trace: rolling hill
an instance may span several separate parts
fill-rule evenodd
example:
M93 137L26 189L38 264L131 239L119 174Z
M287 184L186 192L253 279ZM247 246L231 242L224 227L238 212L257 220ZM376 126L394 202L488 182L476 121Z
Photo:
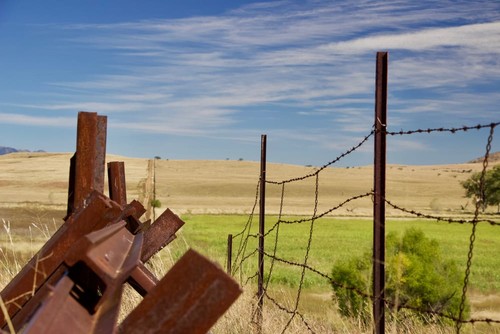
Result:
M250 213L256 200L256 189L259 176L259 163L246 161L209 161L155 160L156 169L156 193L164 210L167 206L178 213ZM471 201L464 197L464 191L460 183L482 167L482 163L463 163L465 164L423 166L391 165L387 166L387 199L398 206L428 214L459 215L473 211ZM0 209L41 207L64 211L66 205L70 153L41 153L23 152L0 156ZM349 167L328 167L320 173L318 195L318 213L322 213L340 205L332 214L338 216L370 216L372 212L371 196L351 201L352 197L369 193L373 186L373 166ZM311 215L314 209L315 195L315 178L311 177L299 182L287 183L284 189L284 212L290 214ZM113 156L108 156L108 161L125 161L128 200L140 199L147 173L148 160ZM304 176L316 170L312 167L267 163L267 179L277 181ZM266 213L278 214L282 185L266 184ZM401 211L387 207L387 215L406 215Z

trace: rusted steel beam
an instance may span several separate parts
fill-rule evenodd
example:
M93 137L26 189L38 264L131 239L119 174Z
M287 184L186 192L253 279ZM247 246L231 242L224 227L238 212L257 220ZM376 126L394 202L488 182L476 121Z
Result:
M124 162L109 162L107 166L108 166L108 176L109 194L110 198L122 206L126 206L127 202L126 188L125 167Z
M84 205L84 201L93 189L103 194L104 188L104 169L106 149L106 126L107 120L106 116L98 116L97 113L87 112L78 112L77 137L77 143L75 168L74 199L73 207L77 208Z
M167 208L149 228L144 233L144 240L141 257L141 263L135 270L127 282L143 297L158 283L158 279L143 266L152 256L171 242L177 238L175 234L185 223L169 209Z
M88 195L92 190L94 185L93 181L94 177L96 158L97 117L97 113L83 112L78 112L77 131L76 155L75 174L74 199L74 207L76 208L81 206Z
M92 189L104 193L105 170L106 152L107 128L107 116L97 115L97 127L96 144L94 172L93 187Z
M91 112L78 112L76 151L70 161L70 167L68 191L68 195L67 214L65 220L75 211L77 207L82 206L84 199L88 197L89 193L93 190L103 193L104 189L104 169L106 150L106 132L107 120L106 116L101 116Z
M152 256L175 238L174 235L185 223L169 209L165 210L149 228L145 233L144 238L144 242L141 257L141 261L144 263L148 261Z
M22 330L22 334L36 334L40 333L65 334L69 331L74 334L79 334L92 333L93 323L91 315L83 308L78 303L72 296L71 292L74 286L74 282L65 275L54 287L50 286L50 290L39 306L38 310Z
M190 249L171 269L159 283L128 316L119 327L119 333L124 334L141 333L164 333L168 334L179 333L203 334L207 332L239 296L242 291L236 282L217 265L196 252Z
M140 295L144 297L148 293L159 283L158 279L146 268L141 261L138 266L132 271L131 275L127 281Z
M132 234L136 234L141 231L142 231L144 224L141 223L139 219L145 212L145 208L139 201L133 200L132 202L126 205L123 209L122 219L127 222L127 228Z
M69 276L82 291L74 294L82 307L88 310L93 316L94 325L92 333L114 333L118 316L123 286L124 283L132 273L139 263L143 239L143 234L132 235L126 228L126 223L122 221L86 235L77 242L68 253L64 261L69 268Z
M15 330L22 328L27 323L34 313L40 306L46 298L50 298L50 294L52 290L52 287L56 285L59 280L66 274L67 268L61 265L45 282L28 301L27 303L23 305L22 309L18 312L10 319Z
M71 157L70 162L69 176L68 191L67 210L66 217L63 219L66 220L75 212L75 181L76 157L76 153Z
M64 261L64 266L68 269L66 273L53 288L46 285L40 290L45 289L45 296L34 314L29 317L28 333L67 333L69 328L75 334L100 333L116 333L117 320L123 287L124 280L130 276L139 263L140 253L143 238L142 234L132 235L126 228L126 223L122 221L86 235L71 247Z
M83 236L107 225L115 223L123 219L124 213L118 204L112 201L97 191L93 191L85 201L86 205L70 217L42 248L3 290L0 294L5 304L8 311L8 316L11 317L20 310L27 301L34 295L37 290L47 279L61 264L65 255L72 245ZM0 313L0 327L5 326L5 320L4 315Z

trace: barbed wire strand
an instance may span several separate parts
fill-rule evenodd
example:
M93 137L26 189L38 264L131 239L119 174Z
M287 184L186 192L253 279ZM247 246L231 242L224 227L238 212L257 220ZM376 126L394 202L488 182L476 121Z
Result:
M283 329L282 334L284 333L293 320L296 314L299 305L305 277L306 270L304 266L302 269L300 281L296 299L294 307L293 314ZM312 219L311 221L307 246L303 262L305 266L307 265L309 257L313 236L315 219ZM315 181L315 191L314 208L312 217L316 217L317 213L319 197L319 173L317 173Z
M385 198L385 202L390 206L397 210L422 218L433 220L437 220L437 221L449 223L466 224L472 224L475 220L459 219L454 219L450 217L443 217L426 214L409 209L404 208L395 204ZM480 219L478 218L477 223L484 222L488 223L491 225L496 226L500 226L500 222L488 219Z
M237 262L241 255L243 259L247 246L248 240L248 234L250 234L251 229L253 222L253 218L255 214L255 210L257 206L259 196L260 182L260 178L257 183L254 203L251 212L247 221L242 231L234 235L233 238L234 239L241 236L240 242L239 244L237 253L233 262L232 271L232 275L239 271L240 277L240 282L242 282L242 276L241 278L242 272L240 266L244 261ZM246 231L247 237L242 238Z
M266 237L270 234L276 229L278 225L283 224L298 224L305 223L309 222L314 219L319 219L324 217L339 209L352 201L373 195L373 191L363 194L354 196L337 205L318 215L314 217L305 218L294 220L289 220L279 219L264 233L264 237ZM248 234L249 237L257 238L259 234Z
M288 183L305 180L306 179L315 176L328 167L336 163L346 156L352 153L362 146L375 132L373 129L369 134L362 139L359 143L340 155L333 160L325 164L312 173L303 176L280 181L275 181L269 180L265 181L270 184L275 184L280 185L278 184Z
M299 316L310 332L314 332L306 321L304 316L297 311L300 300L306 269L327 279L331 284L353 291L363 297L372 299L373 297L358 289L335 282L332 278L307 264L312 240L314 221L331 213L351 201L373 195L373 191L360 195L352 197L317 216L318 193L319 181L318 175L323 170L359 148L376 132L372 130L361 142L314 172L303 176L281 181L267 181L268 184L282 184L282 195L278 220L263 236L267 236L276 229L273 254L263 251L264 255L271 260L271 268L276 261L293 266L302 267L301 279L297 293L294 310L289 310L269 295L267 288L271 278L272 270L267 278L264 294L266 298L272 301L278 308L292 316L281 333L284 333L295 316ZM426 313L452 320L457 324L457 332L460 331L461 324L482 322L489 324L500 324L500 320L496 320L485 318L464 320L463 315L470 270L472 263L474 243L476 236L476 226L479 221L484 221L496 226L500 224L496 221L484 219L479 220L479 203L476 201L476 208L473 220L465 220L439 217L421 213L398 206L385 199L387 204L396 209L419 217L433 219L450 223L472 223L473 227L470 238L467 266L462 293L461 310L458 318L435 310L426 310L408 305L397 305L389 300L384 300L385 304L395 309L407 309L421 313ZM284 191L284 184L303 180L316 175L315 209L313 217L294 220L282 220L282 214ZM279 227L281 223L291 224L311 222L310 233L305 257L303 263L299 263L276 257L277 246L279 235ZM422 133L445 132L455 133L461 131L465 132L474 129L478 130L489 127L490 131L483 167L482 177L484 183L484 177L487 166L487 161L493 138L494 129L500 122L485 125L467 126L459 128L434 128L395 132L387 132L388 135L408 135ZM246 245L248 238L258 236L249 233L251 224L247 222L246 228L236 236L243 236L248 227L248 230L243 247L246 251ZM244 257L245 260L255 255L255 251ZM257 199L251 214L253 216ZM258 184L256 198L258 198ZM255 277L255 275L248 279L250 280ZM240 270L243 261L241 261Z
M385 133L388 135L408 135L425 133L442 132L449 132L453 134L461 131L465 132L469 130L479 130L485 128L493 128L496 126L500 125L500 122L493 122L489 124L482 124L484 125L479 124L474 126L465 126L457 128L436 128L420 129L405 131L402 130L398 132L391 132L389 131Z
M322 218L336 210L353 201L356 200L373 195L373 191L371 191L364 194L357 195L350 198L349 198L336 206L331 208L324 212L320 214L310 218L305 218L294 220L282 220L281 223L288 224L298 224L308 222Z
M405 309L411 310L420 313L426 313L436 315L441 317L446 318L454 322L469 323L480 323L480 322L492 324L500 324L500 320L496 320L487 318L475 319L464 320L442 312L431 309L425 309L416 307L409 305L398 305L390 300L384 299L384 303L392 308ZM300 263L287 260L282 258L276 257L275 261L283 263L288 265L297 267L304 268L328 280L330 284L348 290L352 291L362 297L371 300L375 297L355 287L350 286L336 281L333 278L317 269L310 266ZM265 251L264 255L270 258L273 256ZM287 310L291 313L292 311Z
M306 327L311 333L315 333L311 326L310 325L305 319L305 318L300 312L296 311L292 311L288 309L284 306L279 303L279 302L264 291L264 296L268 299L279 309L284 312L290 314L297 315L299 316Z
M274 242L273 251L273 255L276 256L278 245L280 221L282 216L284 201L285 188L285 184L283 182L281 192L280 206L279 213L277 221L276 233ZM268 288L273 271L274 267L274 260L272 260L270 265L269 272L264 289L265 291Z
M490 126L490 133L487 140L486 149L483 162L483 167L480 178L479 184L480 198L476 200L476 204L473 221L472 222L472 229L470 237L469 250L467 259L467 263L460 306L459 311L459 319L463 319L463 314L465 309L466 297L472 263L474 244L476 237L476 230L478 222L479 213L480 209L483 204L485 200L485 178L488 165L488 160L491 148L494 132L495 125ZM460 333L462 323L457 321L456 329L458 334Z
M281 218L284 201L285 185L286 184L282 184L281 193L280 206L279 213L276 226L276 233L273 248L273 255L276 256L278 242L279 236L279 222ZM271 262L269 272L264 286L263 289L264 294L265 294L270 282L272 275L274 267L274 259L271 258ZM258 308L254 308L252 312L252 322L257 323Z

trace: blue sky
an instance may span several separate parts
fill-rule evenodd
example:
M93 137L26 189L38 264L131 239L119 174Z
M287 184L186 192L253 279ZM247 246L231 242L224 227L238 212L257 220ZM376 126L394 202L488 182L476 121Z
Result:
M375 55L377 51L389 51L389 96L388 131L484 124L500 121L500 1L278 1L266 2L244 1L51 1L0 1L0 146L59 152L74 152L76 140L76 117L79 110L94 111L108 116L108 153L137 157L159 156L171 159L228 159L260 160L260 134L268 134L268 161L283 163L322 165L354 146L370 132L373 123ZM462 162L483 155L488 133L486 129L453 135L417 135L388 138L388 162L403 164L434 164ZM372 163L372 140L338 165L364 165ZM500 132L493 142L493 151L500 150Z

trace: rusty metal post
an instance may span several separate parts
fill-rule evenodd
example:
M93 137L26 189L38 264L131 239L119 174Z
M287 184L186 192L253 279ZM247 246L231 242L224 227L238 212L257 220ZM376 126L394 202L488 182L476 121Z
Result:
M95 164L94 168L95 172L94 177L93 190L96 190L104 194L104 184L106 167L105 163L106 159L107 130L107 116L97 115L97 132L96 139Z
M70 182L74 182L74 184L70 184L69 188L72 189L73 203L67 205L74 210L83 205L85 200L93 190L103 193L104 189L104 178L106 147L106 134L107 116L100 116L96 113L88 112L78 112L77 135L77 140L74 169L74 177L72 181L70 176ZM68 212L68 216L72 213L73 212Z
M72 157L70 159L69 180L68 189L67 212L66 217L63 219L66 220L74 213L75 209L74 205L75 205L75 180L76 158L76 153L74 153Z
M228 234L227 245L227 271L228 275L231 275L232 269L231 264L232 266L232 242L233 236L232 234Z
M261 139L261 154L260 177L260 182L259 225L259 243L258 250L259 248L258 265L258 288L257 299L258 297L257 329L258 333L262 333L263 313L263 301L264 291L263 287L264 281L264 244L265 222L265 206L266 172L266 156L267 136L262 134Z
M123 207L127 204L126 188L125 169L124 162L109 162L108 165L108 172L109 194L111 199L119 204Z
M375 127L374 150L374 205L373 244L373 303L374 333L381 334L385 332L385 312L384 308L385 288L385 197L386 165L386 139L387 117L387 92L388 70L388 52L377 52L376 77L375 108Z

